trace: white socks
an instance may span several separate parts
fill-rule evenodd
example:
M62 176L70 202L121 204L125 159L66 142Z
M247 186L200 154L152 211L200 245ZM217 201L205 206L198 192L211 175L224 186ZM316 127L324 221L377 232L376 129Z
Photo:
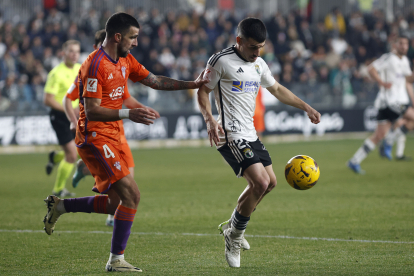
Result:
M390 130L387 134L384 139L387 144L392 146L399 137L404 134L400 127L398 127L398 128L394 130Z
M351 159L351 162L354 164L359 164L367 157L368 153L374 149L376 145L368 138L364 141L363 145L357 150L357 151Z
M245 229L243 230L236 229L236 228L232 226L231 228L231 232L232 236L239 237L243 235L245 231Z
M396 157L400 158L404 156L404 153L406 141L406 135L400 135L396 141Z
M117 254L110 253L109 261L107 262L111 263L119 259L124 259L124 254L120 255L115 255Z

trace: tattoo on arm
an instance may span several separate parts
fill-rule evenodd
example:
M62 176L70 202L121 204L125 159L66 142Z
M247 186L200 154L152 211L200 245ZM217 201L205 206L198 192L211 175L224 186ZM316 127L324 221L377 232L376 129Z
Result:
M139 81L143 84L157 90L177 90L190 89L194 88L192 84L192 82L182 81L173 79L163 76L155 76L154 74L150 73L149 74L145 79Z

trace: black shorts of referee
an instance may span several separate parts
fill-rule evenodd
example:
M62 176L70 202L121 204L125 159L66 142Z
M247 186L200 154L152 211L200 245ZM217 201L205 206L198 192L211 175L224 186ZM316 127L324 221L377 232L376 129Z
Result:
M51 124L56 133L59 144L60 145L64 145L68 143L75 138L75 133L70 130L70 123L65 114L66 113L57 110L51 109L50 114L49 112L50 120Z

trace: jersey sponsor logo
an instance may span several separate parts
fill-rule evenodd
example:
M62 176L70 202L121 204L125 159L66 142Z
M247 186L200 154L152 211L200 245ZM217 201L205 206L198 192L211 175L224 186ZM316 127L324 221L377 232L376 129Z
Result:
M238 92L251 93L255 93L258 91L260 84L260 82L254 81L233 81L232 88L231 92Z
M109 79L113 79L113 76L111 72L108 78Z
M90 92L97 92L97 88L98 80L94 78L88 78L87 81L87 91Z
M254 81L245 81L245 85L244 90L245 93L256 93L259 88L260 84L260 82Z
M109 95L112 100L116 100L122 98L122 97L124 93L124 86L121 86L115 89L113 89L113 90Z
M125 80L126 68L125 66L121 66L123 67L121 68L122 74Z
M232 88L232 92L243 92L243 81L233 81Z
M240 66L239 69L238 68L237 73L244 73L244 72Z

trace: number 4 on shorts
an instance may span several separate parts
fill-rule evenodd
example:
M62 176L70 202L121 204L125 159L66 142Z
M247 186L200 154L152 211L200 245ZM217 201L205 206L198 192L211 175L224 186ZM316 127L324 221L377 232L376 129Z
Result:
M104 144L103 146L104 154L105 152L105 157L108 158L110 157L115 158L115 155L110 149L107 145L108 144Z

